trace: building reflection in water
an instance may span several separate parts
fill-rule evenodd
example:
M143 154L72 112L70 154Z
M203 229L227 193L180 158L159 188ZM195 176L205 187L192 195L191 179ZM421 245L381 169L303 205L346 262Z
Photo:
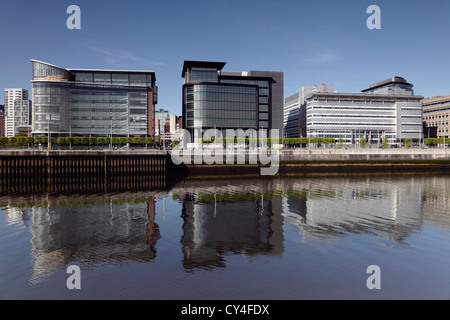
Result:
M262 192L261 196L253 195L253 199L239 199L239 195L227 197L227 193L220 193L200 192L196 194L187 194L182 204L183 234L181 239L182 249L184 254L183 267L187 270L195 268L204 268L225 267L224 256L231 254L243 254L247 256L262 254L280 255L283 251L283 239L281 203L281 199L265 200Z
M32 225L30 225L32 253L32 275L29 283L37 284L69 263L79 263L88 268L98 263L118 263L131 260L135 261L146 262L154 260L156 256L156 244L160 236L159 228L155 221L155 204L152 196L135 194L120 194L122 195L68 196L33 198L31 208ZM20 199L14 199L15 205L23 206ZM18 211L14 207L8 206L7 211Z
M163 198L166 205L161 204L160 223L164 222L163 213L171 220L172 234L179 235L183 269L188 272L203 269L226 268L227 256L238 254L250 257L261 255L280 257L285 253L286 230L293 231L299 241L333 241L339 237L355 234L373 235L383 244L407 243L410 234L420 229L424 220L432 221L444 216L446 221L450 221L450 179L446 177L418 177L398 178L392 177L342 178L302 178L199 182L181 181L165 192L145 192L73 196L41 196L1 199L0 206L4 208L8 223L22 223L30 229L33 261L31 283L37 283L70 263L79 263L87 267L100 263L119 263L129 261L147 262L157 260L157 249L166 248L166 242L161 240L160 226L156 222L155 202ZM167 201L179 203L167 207Z
M382 238L395 243L403 243L405 238L422 224L423 184L423 179L372 179L324 179L300 181L292 181L288 184L283 186L287 196L283 198L283 212L286 222L297 227L302 241L312 239L325 241L333 239L337 236L353 233L366 233L375 234Z

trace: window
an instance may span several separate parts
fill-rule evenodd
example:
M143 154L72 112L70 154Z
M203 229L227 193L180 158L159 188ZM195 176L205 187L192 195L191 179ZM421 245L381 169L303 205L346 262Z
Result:
M112 83L115 84L128 85L129 83L129 81L128 74L124 73L113 73L112 76Z
M111 82L111 74L109 73L100 73L96 72L98 73L94 73L94 81L95 83L99 83L110 84Z

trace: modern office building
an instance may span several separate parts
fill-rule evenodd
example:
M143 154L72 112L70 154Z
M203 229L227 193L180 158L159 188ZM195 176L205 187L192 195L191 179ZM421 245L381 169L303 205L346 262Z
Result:
M154 137L154 114L157 101L157 89L154 71L99 70L95 69L67 69L32 59L32 93L34 106L33 111L33 135L47 135L50 131L50 135L59 136L79 135L86 136L125 136Z
M159 133L164 133L165 131L164 127L165 123L170 122L169 111L164 109L158 109L160 110L155 110L155 120L159 120L159 126L154 128L157 129Z
M425 125L424 132L425 137L433 137L432 131L435 131L435 136L439 138L449 138L450 134L449 130L450 128L449 124L450 104L450 96L439 96L435 97L427 98L422 101L423 105L423 120Z
M335 92L333 85L321 84L323 85L306 86L302 86L297 93L288 97L284 101L284 107L283 130L283 137L288 138L305 137L307 132L306 127L306 97L311 94L317 92Z
M29 128L31 124L31 109L32 105L30 100L28 98L28 90L17 88L12 89L5 89L5 106L5 137L11 137L15 136L19 132L21 128Z
M413 86L402 77L394 77L374 84L360 93L313 93L306 97L307 105L306 111L307 121L307 133L309 137L322 137L338 139L342 138L345 144L358 144L361 138L365 138L367 143L376 144L381 143L383 138L387 138L390 144L400 143L410 138L413 143L420 143L423 138L422 115L422 96L414 95Z
M281 137L283 122L283 72L266 71L230 72L221 72L226 62L184 61L182 75L184 79L183 92L183 127L190 132L192 141L196 141L207 128L221 130L224 137L227 129L241 129L245 130L252 129L278 129Z

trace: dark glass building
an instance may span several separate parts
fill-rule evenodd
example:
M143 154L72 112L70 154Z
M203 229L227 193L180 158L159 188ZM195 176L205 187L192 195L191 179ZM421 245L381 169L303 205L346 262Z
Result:
M32 60L32 94L34 106L33 111L33 135L45 135L49 133L54 136L82 135L87 136L127 136L154 137L154 113L157 102L157 88L155 84L155 73L151 71L93 70L81 69L65 69L40 61Z
M278 129L281 137L283 122L283 73L266 71L232 72L221 72L226 63L222 62L190 61L184 61L182 76L185 80L183 87L183 127L190 132L192 141L197 141L207 129L221 130L224 137L227 129L241 129L245 130L252 129Z

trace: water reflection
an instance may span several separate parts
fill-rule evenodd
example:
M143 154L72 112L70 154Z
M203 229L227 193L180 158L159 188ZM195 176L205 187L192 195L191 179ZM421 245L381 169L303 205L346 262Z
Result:
M209 186L205 183L201 184L185 183L172 189L173 193L187 194L183 200L184 220L190 230L205 237L196 241L193 235L187 236L186 243L194 243L197 251L200 243L210 244L218 240L204 241L212 237L207 235L215 228L212 224L223 227L224 234L229 234L225 231L235 229L223 222L219 219L226 219L237 225L254 226L258 220L264 218L262 226L271 231L271 246L278 249L273 252L281 252L283 239L281 226L286 225L294 226L298 231L302 241L315 240L326 241L351 233L365 233L377 235L395 243L405 243L405 238L422 224L422 208L424 200L424 188L428 188L428 178L365 178L361 179L355 178L342 179L336 178L298 179L283 179L224 183L212 182ZM444 192L438 197L448 199L448 194ZM448 179L443 179L439 183L448 184ZM214 237L225 238L213 231ZM247 234L243 237L247 240L252 237ZM259 213L260 218L250 217ZM217 208L221 210L217 215Z
M11 224L23 223L31 232L32 268L31 283L37 284L70 263L77 263L87 267L105 263L119 263L129 261L147 262L158 261L158 249L166 249L167 241L159 226L170 219L177 230L172 230L170 236L177 235L182 256L180 264L186 272L227 267L227 256L236 254L250 257L267 255L279 257L286 253L286 239L294 231L296 239L301 242L310 241L329 242L348 235L371 235L390 245L407 245L409 236L421 229L424 220L430 220L442 226L450 227L450 179L446 177L414 177L408 178L373 177L369 178L301 178L243 181L183 181L164 192L151 192L71 196L38 196L2 198L0 204L4 208L6 220ZM170 210L163 206L163 212L157 212L156 205L160 198L171 202Z
M75 261L87 267L100 263L121 262L129 260L147 262L156 258L156 244L160 237L159 227L155 222L155 212L153 195L125 194L115 195L67 196L51 197L47 196L27 198L28 197L13 198L2 204L6 211L6 217L10 223L18 223L19 219L25 221L30 218L23 219L25 210L31 217L31 226L32 274L30 282L34 284L38 283L59 270L67 264ZM32 209L20 209L28 206ZM23 212L20 219L18 212Z
M225 267L223 256L227 254L244 254L250 256L260 254L281 254L283 250L283 237L282 226L283 222L281 210L281 199L266 200L262 197L254 196L252 200L233 199L232 195L227 201L223 194L211 194L199 192L195 194L187 194L182 203L183 233L181 240L182 247L184 254L183 266L185 269Z

